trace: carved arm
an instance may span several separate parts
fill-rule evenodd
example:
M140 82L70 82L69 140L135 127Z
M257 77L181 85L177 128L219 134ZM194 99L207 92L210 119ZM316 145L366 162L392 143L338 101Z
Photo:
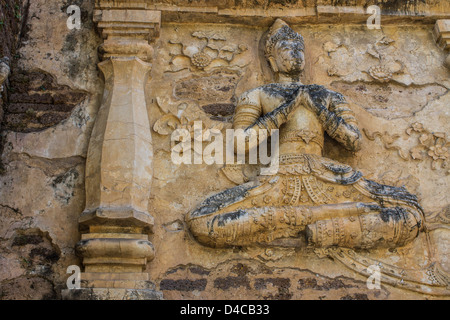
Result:
M238 101L235 111L233 122L233 129L238 130L240 129L244 131L245 143L245 152L248 152L248 150L258 146L259 142L258 139L250 139L251 129L258 129L253 127L257 123L263 113L259 95L259 91L255 90L251 90L241 95ZM238 147L235 143L235 153L238 153Z
M350 151L357 151L361 149L361 138L362 136L359 130L355 116L353 112L349 107L344 97L340 93L324 89L322 86L323 90L315 90L309 95L304 95L305 100L306 103L317 115L329 136L337 141L346 149Z
M242 129L245 140L245 152L253 148L255 148L263 141L273 134L272 130L277 129L288 120L288 118L291 112L298 104L301 98L300 89L299 87L295 95L296 98L291 101L283 103L270 112L264 114L260 98L260 91L257 89L252 90L245 93L240 97L236 107L233 125L233 129ZM240 153L236 144L235 146L235 153ZM260 131L260 130L264 130L264 134Z

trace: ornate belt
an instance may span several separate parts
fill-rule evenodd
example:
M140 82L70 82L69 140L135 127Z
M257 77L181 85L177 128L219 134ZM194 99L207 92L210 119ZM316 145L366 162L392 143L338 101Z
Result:
M285 142L290 142L301 141L307 144L311 143L315 143L318 144L322 149L323 147L323 138L321 134L317 131L305 130L291 130L293 131L288 131L281 134L280 139L280 143Z

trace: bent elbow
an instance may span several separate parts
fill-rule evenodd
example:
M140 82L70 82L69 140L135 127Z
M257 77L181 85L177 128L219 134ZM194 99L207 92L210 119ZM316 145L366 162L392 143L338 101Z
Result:
M362 146L361 136L360 136L354 141L353 146L353 150L351 151L357 152L361 150Z
M355 132L352 132L352 134L348 135L346 141L345 145L346 149L353 152L357 152L361 150L362 146L362 138L360 133L359 130Z

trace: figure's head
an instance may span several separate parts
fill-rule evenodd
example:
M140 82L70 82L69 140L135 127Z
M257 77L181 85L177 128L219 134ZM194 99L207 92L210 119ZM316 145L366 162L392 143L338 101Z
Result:
M290 76L297 77L302 73L305 65L304 56L304 44L303 37L292 29L281 19L277 19L270 29L267 39L265 49L265 54L272 68L275 73L282 73Z

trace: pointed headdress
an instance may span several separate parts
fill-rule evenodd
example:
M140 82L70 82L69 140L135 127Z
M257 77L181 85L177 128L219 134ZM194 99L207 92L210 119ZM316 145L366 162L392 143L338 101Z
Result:
M302 51L304 50L304 41L302 36L291 28L289 26L287 23L280 19L277 19L271 27L268 34L265 47L265 53L266 57L272 56L273 50L278 42L282 40L293 40L299 43Z

